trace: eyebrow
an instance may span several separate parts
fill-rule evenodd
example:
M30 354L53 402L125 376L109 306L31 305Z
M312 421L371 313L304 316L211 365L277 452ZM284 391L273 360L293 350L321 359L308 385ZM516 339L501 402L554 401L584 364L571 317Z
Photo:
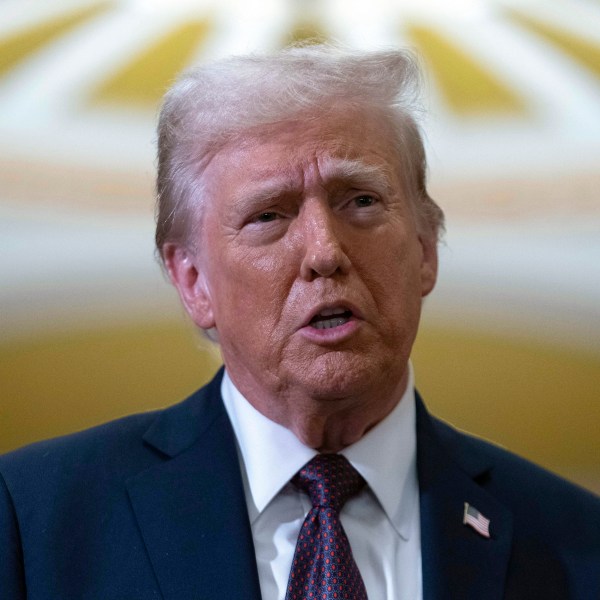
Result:
M391 179L389 175L389 171L384 167L366 163L357 159L353 159L329 157L324 157L319 163L319 168L324 184L333 181L339 181L348 182L360 186L374 187L378 190L389 192L391 191Z
M340 158L327 156L319 159L319 169L323 186L335 184L336 182L348 184L358 187L365 187L374 191L389 193L393 192L388 169L384 167L367 163L358 159ZM254 172L255 177L250 179L238 195L235 204L238 208L251 207L287 193L294 193L297 189L297 183L287 176L279 173L270 174L263 178L259 172Z
M259 178L257 182L250 181L238 192L235 204L239 207L250 207L279 197L283 194L292 193L297 189L297 185L289 178L281 175L275 175L262 180Z

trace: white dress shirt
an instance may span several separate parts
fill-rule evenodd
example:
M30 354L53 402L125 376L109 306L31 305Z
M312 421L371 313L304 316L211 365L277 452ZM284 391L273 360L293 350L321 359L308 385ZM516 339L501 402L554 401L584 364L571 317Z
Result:
M406 392L392 412L357 442L341 451L368 484L358 495L348 500L341 512L340 518L349 540L355 560L363 578L370 600L421 600L422 594L419 501L416 462L415 404L412 368L409 364L410 374ZM236 388L226 372L221 387L221 393L236 436L247 504L255 548L262 600L284 600L297 537L304 519L312 506L307 494L294 487L289 480L318 452L306 446L290 431L265 417L250 405Z

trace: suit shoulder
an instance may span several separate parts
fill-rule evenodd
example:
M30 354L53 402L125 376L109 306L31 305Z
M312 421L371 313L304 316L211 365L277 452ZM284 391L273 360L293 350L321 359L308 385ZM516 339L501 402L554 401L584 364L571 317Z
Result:
M17 481L22 486L27 480L40 482L54 478L60 478L62 474L81 472L87 468L110 462L114 457L131 455L145 431L161 411L146 412L121 418L74 433L33 443L0 456L0 473L6 481L9 488L15 486Z
M146 443L148 433L160 428L163 439L168 440L172 431L178 431L179 437L187 435L191 441L207 411L203 407L214 389L208 386L199 390L181 402L167 408L127 416L82 431L32 444L0 456L0 473L11 492L29 495L34 487L46 487L49 494L55 489L89 485L98 486L124 480L134 473L165 459L166 452L160 444Z
M485 464L490 466L478 478L481 485L493 493L496 497L512 507L520 506L533 517L538 514L548 514L550 519L559 522L565 520L565 516L579 514L583 520L591 518L590 524L600 536L600 498L591 492L528 460L496 444L457 429L442 421L434 419L436 428L445 445L453 448L454 453L470 473L476 473L479 465ZM543 505L544 510L540 511L539 505Z

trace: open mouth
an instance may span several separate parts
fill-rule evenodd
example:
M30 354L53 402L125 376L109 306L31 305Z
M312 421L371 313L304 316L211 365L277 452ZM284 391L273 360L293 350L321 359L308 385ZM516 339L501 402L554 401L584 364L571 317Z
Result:
M353 315L352 311L341 307L338 308L324 309L316 315L310 320L309 325L314 328L319 330L337 327L343 325L349 321Z

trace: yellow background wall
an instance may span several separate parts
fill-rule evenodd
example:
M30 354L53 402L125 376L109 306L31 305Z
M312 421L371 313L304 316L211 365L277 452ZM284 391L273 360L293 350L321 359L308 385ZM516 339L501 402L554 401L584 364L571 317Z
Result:
M152 216L156 109L162 93L183 66L233 52L271 50L291 40L334 39L363 48L407 45L419 51L425 72L426 105L431 115L425 125L434 195L448 215L448 239L439 285L427 307L425 322L413 354L418 386L432 411L460 427L495 441L600 493L600 3L596 0L541 1L477 0L460 2L373 0L275 0L132 1L58 0L49 3L6 0L0 3L0 407L0 451L102 422L128 413L165 406L183 398L209 378L219 364L218 356L181 320L152 259Z
M597 426L600 421L600 356L590 353L463 330L425 326L421 332L413 355L418 387L431 411L459 427L501 444L600 493L600 437ZM218 353L184 323L164 323L141 327L126 327L59 335L0 346L0 376L3 399L0 416L0 452L35 440L70 432L130 413L166 406L183 398L209 379L220 363Z

